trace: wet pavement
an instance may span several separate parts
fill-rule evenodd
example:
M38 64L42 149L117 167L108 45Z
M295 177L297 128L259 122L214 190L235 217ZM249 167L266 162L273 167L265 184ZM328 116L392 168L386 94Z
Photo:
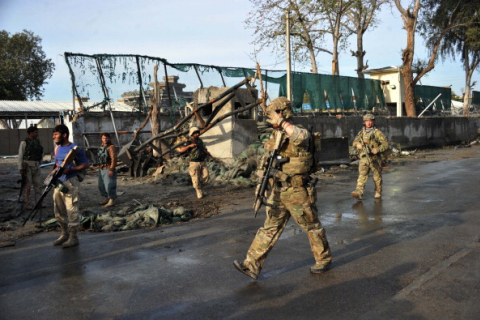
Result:
M480 162L475 158L456 161L394 165L384 172L384 192L382 200L373 200L373 184L370 176L364 201L359 202L349 196L356 184L356 176L346 175L330 180L319 189L318 204L334 258L333 269L321 275L310 275L309 268L314 262L306 234L291 221L276 246L271 252L257 281L237 272L231 262L243 258L258 228L263 222L262 213L254 220L251 208L253 190L239 191L235 205L220 208L222 214L211 218L147 230L111 233L80 233L80 247L65 249L51 246L57 233L44 233L17 242L16 247L0 248L0 319L294 319L480 319L480 220L477 173L480 169Z

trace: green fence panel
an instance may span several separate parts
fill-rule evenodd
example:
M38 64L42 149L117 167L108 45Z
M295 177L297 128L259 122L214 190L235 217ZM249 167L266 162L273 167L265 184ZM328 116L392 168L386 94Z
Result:
M476 91L472 91L472 104L479 105L480 105L480 92Z
M430 106L429 110L451 110L451 88L438 87L422 85L415 85L415 99L416 103L417 111L421 111L428 106L440 93L441 95L435 102L433 106Z
M385 100L379 80L367 79L361 79L350 77L294 72L292 75L292 84L293 102L294 106L297 110L301 109L304 102L304 96L308 95L310 98L310 105L311 111L327 111L338 112L342 110L351 110L355 109L362 110L370 110L376 106L385 106ZM286 78L285 76L279 90L279 96L286 96Z

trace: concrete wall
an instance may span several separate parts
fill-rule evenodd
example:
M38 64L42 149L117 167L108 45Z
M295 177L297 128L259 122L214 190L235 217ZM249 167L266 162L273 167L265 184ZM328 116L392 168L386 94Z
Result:
M403 117L397 117L389 118L376 116L376 126L386 135L389 142L403 149L408 149L432 147L442 147L448 145L458 144L464 141L468 141L477 137L477 132L480 125L480 119L476 118L452 117L413 118ZM344 117L340 118L332 117L308 117L295 117L295 122L303 125L308 128L313 125L315 131L321 132L323 138L344 137L348 138L350 145L358 132L362 129L363 123L362 117Z
M9 156L18 155L18 151L21 140L22 142L27 136L27 129L6 129L4 130L0 130L0 155L5 156ZM39 128L39 136L40 142L44 149L44 155L53 154L54 149L53 136L53 128Z
M472 117L446 117L418 118L398 117L390 118L376 116L376 126L386 135L389 142L395 146L404 149L410 149L432 147L440 147L457 144L474 139L479 136L480 118ZM216 157L226 159L233 159L257 139L257 132L255 120L249 119L227 118L202 136L212 154ZM363 122L361 117L320 117L304 116L295 118L296 123L302 124L307 128L313 125L315 131L322 133L322 138L339 138L346 139L350 145L357 133L362 129ZM71 134L71 141L85 148L85 142L82 133L87 132L112 132L114 144L117 144L110 116L89 115L78 118L74 123L72 119L65 119L65 124L69 127ZM0 131L0 155L17 155L20 141L26 137L26 129L9 129ZM115 121L118 131L132 131L138 128L144 120L144 116L138 118L130 113L115 114ZM53 129L47 129L39 128L39 135L46 154L53 152L54 147L52 140ZM119 134L121 146L131 141L133 137L132 133ZM173 127L168 115L161 115L162 128L167 129ZM90 146L100 146L100 135L89 135ZM140 138L142 142L151 137L151 133L143 133ZM225 108L220 115L231 111L232 105ZM150 130L149 122L144 130ZM331 140L334 145L339 141ZM331 149L324 145L324 149Z
M113 143L118 146L118 142L115 135L115 131L110 114L88 113L78 117L75 121L73 117L65 117L65 124L69 129L71 133L71 141L80 146L86 148L85 135L87 138L90 146L100 146L101 142L101 132L110 132ZM123 112L114 112L114 118L116 130L119 134L120 146L125 145L133 139L133 131L139 128L145 119L146 115L138 115L133 113ZM169 116L161 113L160 118L162 130L168 129L173 126ZM143 133L139 135L139 139L142 143L151 137L151 133ZM151 131L151 123L149 121L142 131ZM89 133L87 136L83 133Z
M230 161L236 157L252 143L257 140L258 136L256 122L253 118L254 114L253 109L245 114L232 116L225 119L202 135L201 138L206 144L208 151L215 157ZM246 105L254 102L255 98L245 89L237 89L235 97L225 104L213 120L217 119L222 116ZM219 87L200 88L196 93L198 104L204 103L224 92L229 88ZM200 114L204 120L208 120L209 110L207 113L203 112ZM212 110L215 110L222 101L213 104ZM198 126L198 121L193 124Z

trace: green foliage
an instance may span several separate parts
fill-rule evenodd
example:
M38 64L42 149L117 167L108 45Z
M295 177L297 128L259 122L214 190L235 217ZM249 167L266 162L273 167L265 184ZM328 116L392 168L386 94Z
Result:
M0 100L25 100L34 98L39 99L43 96L43 85L46 84L46 80L51 77L54 70L54 64L51 59L47 59L41 45L41 38L34 35L32 31L25 30L22 32L11 35L3 29L0 33Z
M471 82L472 75L474 71L479 69L480 63L480 2L476 0L426 0L425 7L425 11L420 28L422 34L427 40L427 44L432 51L438 45L439 55L443 60L450 56L454 61L458 55L465 71L465 83L464 116L468 115L468 98L470 95L470 89L476 84ZM444 38L439 45L437 39L442 33L444 29Z
M480 2L477 0L426 0L422 3L423 7L422 16L419 25L419 29L421 34L427 41L428 48L433 51L438 44L439 46L439 54L444 59L449 56L455 59L458 52L461 54L461 61L464 61L463 53L466 45L471 50L476 51L480 50ZM443 35L443 40L439 45L437 40Z

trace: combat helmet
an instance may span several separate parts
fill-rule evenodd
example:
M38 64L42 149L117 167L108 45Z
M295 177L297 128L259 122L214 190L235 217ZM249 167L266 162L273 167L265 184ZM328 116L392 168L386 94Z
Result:
M293 117L293 112L290 101L285 97L279 97L275 99L268 105L267 110L267 112L271 112L271 111L275 112L280 111L281 114L284 119L288 119L292 117Z
M196 132L200 132L200 129L197 127L191 127L189 130L189 136L191 136Z
M367 114L363 116L363 121L371 120L375 120L375 116L372 114Z

